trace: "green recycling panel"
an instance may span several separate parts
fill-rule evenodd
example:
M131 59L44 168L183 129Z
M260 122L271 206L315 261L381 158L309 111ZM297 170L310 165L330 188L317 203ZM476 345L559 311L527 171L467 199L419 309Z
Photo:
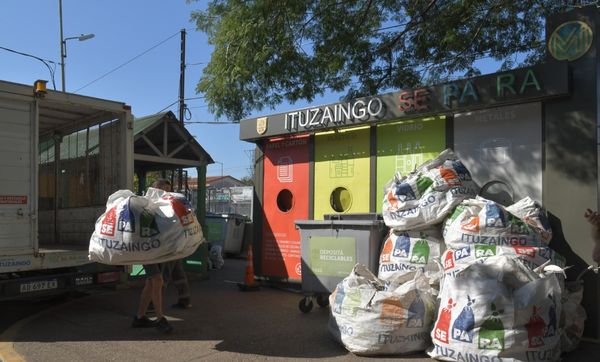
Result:
M368 126L353 129L315 134L314 175L314 220L323 220L325 214L344 213L369 213L370 175L370 130Z
M396 172L405 175L424 162L435 157L446 148L446 124L445 116L435 116L398 122L377 126L377 198L376 202L377 208L380 211L384 194L384 187L393 177Z

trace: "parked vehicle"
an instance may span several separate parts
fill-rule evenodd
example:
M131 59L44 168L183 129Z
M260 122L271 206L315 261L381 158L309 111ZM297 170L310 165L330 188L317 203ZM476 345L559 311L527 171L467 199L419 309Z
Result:
M107 197L118 189L133 189L133 122L130 107L124 103L54 91L46 91L44 87L26 85L0 81L0 300L63 292L118 282L126 278L125 268L91 263L88 259L88 245L96 220L104 211Z

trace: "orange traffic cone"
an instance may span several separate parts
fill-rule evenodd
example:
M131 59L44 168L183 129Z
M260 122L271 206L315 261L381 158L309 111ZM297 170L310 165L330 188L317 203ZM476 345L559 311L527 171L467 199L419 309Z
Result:
M254 291L259 289L259 284L255 282L254 277L255 277L254 273L253 262L252 243L248 246L248 250L246 258L247 263L246 264L245 270L244 283L237 283L238 286L241 291Z

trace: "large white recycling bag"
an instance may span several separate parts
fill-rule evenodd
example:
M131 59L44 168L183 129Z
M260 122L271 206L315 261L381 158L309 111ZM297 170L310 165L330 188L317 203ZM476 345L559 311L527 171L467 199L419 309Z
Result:
M108 198L106 212L98 218L89 245L89 260L112 265L153 264L183 258L192 254L202 242L205 242L200 225L188 201L182 194L166 192L159 189L149 188L145 196L138 196L127 190L119 190Z
M535 246L537 247L546 246L549 240L547 236L552 234L548 226L538 227L538 219L527 217L527 213L519 205L527 205L523 200L507 208L493 201L477 196L476 198L464 200L458 205L444 223L443 232L444 240L448 249L459 249L465 246L476 244L515 247Z
M428 278L420 271L415 271L398 278L391 282L385 283L377 278L363 265L357 264L349 276L339 283L329 298L331 308L328 327L333 336L351 352L363 355L406 354L425 350L431 343L429 335L434 317L435 310L435 296L437 292L430 287Z
M450 149L446 149L435 158L424 163L413 172L403 177L398 174L385 186L382 213L386 226L399 230L408 230L421 228L439 223L463 200L477 195L479 188L472 179L468 170Z
M432 358L445 361L502 361L506 362L527 361L558 361L561 353L559 320L561 313L561 289L557 278L553 274L541 277L525 266L515 257L498 256L486 259L484 263L472 264L453 277L446 276L443 280L438 315L432 333L433 347L427 351Z
M527 224L533 227L540 235L543 241L548 244L552 238L552 232L548 218L544 209L541 205L529 197L526 197L505 208L506 211L520 218Z
M453 276L473 263L482 263L490 257L499 256L506 256L519 258L523 264L532 270L539 267L548 262L553 265L563 268L566 266L566 260L563 256L546 246L537 247L533 246L513 246L503 247L495 245L479 244L473 244L454 249L448 249L444 251L441 258L441 262L443 266L443 271L445 275Z
M439 262L441 251L444 246L443 241L439 227L431 227L417 231L396 231L392 229L389 233L383 244L380 255L379 262L378 278L388 281L418 269L422 271L428 276L436 275L440 273Z

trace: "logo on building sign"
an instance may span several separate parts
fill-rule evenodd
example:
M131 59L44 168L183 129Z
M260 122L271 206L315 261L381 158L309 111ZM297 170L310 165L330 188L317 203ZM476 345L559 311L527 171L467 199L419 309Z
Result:
M262 118L257 118L256 123L256 129L257 133L261 135L265 133L267 130L267 122L268 118L266 117L260 117Z
M553 57L558 60L563 60L572 61L577 59L584 55L590 48L593 40L593 32L589 25L580 21L572 21L560 25L551 35L548 44L548 50Z

